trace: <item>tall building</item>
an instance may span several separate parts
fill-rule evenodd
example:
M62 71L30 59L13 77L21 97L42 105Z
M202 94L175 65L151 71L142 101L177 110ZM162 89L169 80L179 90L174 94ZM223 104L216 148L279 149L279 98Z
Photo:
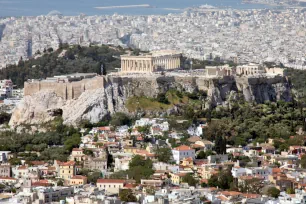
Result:
M12 81L10 80L0 80L0 97L7 98L12 97L13 85Z

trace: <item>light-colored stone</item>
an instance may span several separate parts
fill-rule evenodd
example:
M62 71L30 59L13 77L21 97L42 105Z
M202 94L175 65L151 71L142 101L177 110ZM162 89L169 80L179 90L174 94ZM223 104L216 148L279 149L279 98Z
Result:
M278 76L271 78L264 77L258 78L253 78L241 77L205 78L196 76L192 77L180 77L153 75L151 76L128 77L114 76L108 76L104 77L103 86L84 90L79 97L66 100L51 90L42 90L31 95L27 95L22 102L14 111L9 125L13 127L24 124L40 124L54 119L54 113L62 109L62 116L65 124L77 125L82 121L87 120L94 123L117 112L127 112L125 105L126 101L131 97L138 96L156 97L159 93L163 93L170 89L191 92L202 90L207 91L208 96L205 102L205 108L212 107L219 105L226 105L228 101L234 97L238 92L242 93L246 101L254 101L258 103L262 103L268 100L273 101L278 100L291 101L291 89L285 77ZM152 114L156 115L180 113L179 107L172 107L171 110L160 111ZM97 80L94 77L93 81Z

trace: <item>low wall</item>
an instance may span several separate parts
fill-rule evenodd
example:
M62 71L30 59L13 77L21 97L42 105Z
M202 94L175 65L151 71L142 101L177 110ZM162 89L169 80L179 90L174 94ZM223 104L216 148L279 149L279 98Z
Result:
M51 82L43 81L25 82L24 87L24 95L27 96L32 95L40 91L50 91L55 92L57 96L61 97L66 100L78 98L83 92L87 90L91 90L99 88L104 87L104 77L102 76L96 76L96 77L88 79L84 79L80 81L72 82Z

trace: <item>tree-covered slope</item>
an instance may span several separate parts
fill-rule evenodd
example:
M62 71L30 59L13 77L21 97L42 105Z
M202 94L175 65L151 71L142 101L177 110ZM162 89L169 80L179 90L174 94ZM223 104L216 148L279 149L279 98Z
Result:
M62 45L58 50L54 51L51 49L46 50L43 54L36 53L40 57L35 57L31 59L24 61L21 59L17 65L11 65L7 66L7 68L0 70L0 79L10 79L19 87L23 87L24 81L31 79L37 79L49 77L56 75L68 74L73 73L91 73L91 72L100 74L100 68L103 63L106 72L112 71L116 68L120 67L120 59L117 57L124 53L124 50L121 48L111 47L103 45L101 46L92 46L88 47L74 46Z

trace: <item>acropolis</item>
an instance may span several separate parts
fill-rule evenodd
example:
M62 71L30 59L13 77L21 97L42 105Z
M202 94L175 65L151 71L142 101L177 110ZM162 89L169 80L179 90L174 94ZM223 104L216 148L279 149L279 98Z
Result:
M179 53L175 51L156 51L145 55L136 56L126 55L122 55L121 58L121 72L150 72L167 70L171 70L180 68L181 53Z

